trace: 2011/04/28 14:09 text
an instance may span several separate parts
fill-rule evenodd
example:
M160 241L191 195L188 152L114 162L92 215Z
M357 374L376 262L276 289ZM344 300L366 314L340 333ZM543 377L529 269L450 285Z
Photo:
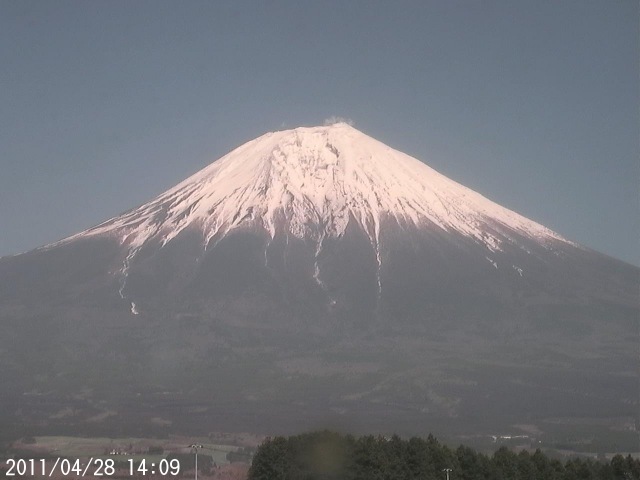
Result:
M85 463L77 459L58 458L54 461L42 459L7 459L5 477L44 476L51 476L55 474L65 476L101 476L108 477L116 474L116 470L121 475L125 469L117 467L113 459L92 458ZM136 461L128 458L126 471L131 476L159 474L163 476L177 476L180 472L180 460L174 459L162 459L157 463L144 460Z

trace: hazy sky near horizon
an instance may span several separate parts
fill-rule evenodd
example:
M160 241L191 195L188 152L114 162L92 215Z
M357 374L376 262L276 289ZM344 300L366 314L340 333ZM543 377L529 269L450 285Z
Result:
M317 124L334 115L352 119L357 129L421 160L447 176L581 244L635 264L640 265L639 140L638 2L629 0L529 1L257 1L0 1L0 256L19 253L63 238L145 202L241 144L268 131Z

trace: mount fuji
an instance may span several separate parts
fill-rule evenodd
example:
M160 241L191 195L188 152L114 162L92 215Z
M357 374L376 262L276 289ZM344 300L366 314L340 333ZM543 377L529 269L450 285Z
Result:
M273 132L246 143L149 202L66 239L20 255L0 259L0 313L4 332L0 341L0 379L8 388L1 393L11 415L0 419L9 430L28 424L30 429L109 432L212 430L291 431L312 426L338 425L360 430L414 433L441 429L466 433L535 425L534 432L545 432L545 425L598 417L613 429L634 420L638 410L637 371L639 269L581 246L443 176L420 161L387 146L344 123Z

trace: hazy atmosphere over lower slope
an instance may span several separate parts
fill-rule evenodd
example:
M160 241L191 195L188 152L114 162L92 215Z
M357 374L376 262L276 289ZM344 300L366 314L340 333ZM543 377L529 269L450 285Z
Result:
M0 342L0 379L7 388L1 394L8 408L1 420L6 429L65 430L80 432L160 432L216 429L281 432L328 425L368 432L424 433L428 431L491 432L517 424L540 426L546 422L575 422L597 418L612 426L633 422L637 415L638 268L580 246L454 182L415 159L382 144L345 123L271 133L246 143L150 202L60 242L20 255L0 259L0 310L4 333Z

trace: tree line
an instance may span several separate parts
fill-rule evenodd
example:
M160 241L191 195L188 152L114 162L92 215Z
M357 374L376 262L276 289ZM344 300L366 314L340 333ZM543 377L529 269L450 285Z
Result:
M399 437L364 436L357 437L324 431L286 437L268 438L256 451L248 476L249 480L444 480L448 474L452 480L640 480L640 460L627 456L617 455L607 462L576 458L563 461L550 458L539 450L532 453L526 451L514 452L503 446L491 455L485 455L465 446L454 449L442 444L434 436L404 440Z

